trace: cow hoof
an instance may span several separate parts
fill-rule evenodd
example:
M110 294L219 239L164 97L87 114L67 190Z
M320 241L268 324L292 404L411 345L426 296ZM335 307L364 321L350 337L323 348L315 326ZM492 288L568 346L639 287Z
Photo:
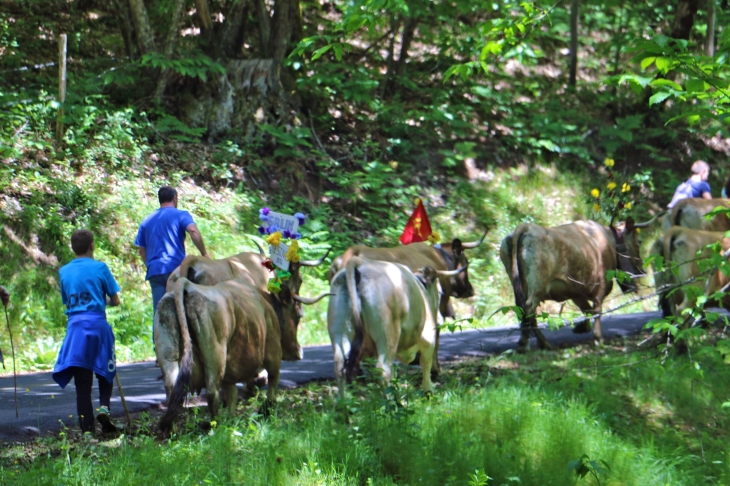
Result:
M259 407L258 413L264 417L265 418L269 418L271 415L274 406L269 400L265 400L260 408Z

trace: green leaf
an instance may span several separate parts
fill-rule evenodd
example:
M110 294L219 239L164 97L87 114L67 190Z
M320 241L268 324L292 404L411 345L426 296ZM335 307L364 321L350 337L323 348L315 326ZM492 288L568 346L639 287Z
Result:
M664 73L668 72L668 71L672 66L674 63L671 59L664 57L657 57L655 62L656 62L657 69L658 69Z
M329 50L333 48L333 47L332 43L328 45L323 47L316 50L312 55L312 56L311 60L314 61L321 57L324 54Z
M655 57L647 57L641 61L641 67L642 69L646 69L648 67L653 63L654 63L657 58Z
M651 82L651 86L667 86L678 91L683 91L683 88L677 83L668 79L659 78L661 79L656 79Z
M686 83L686 90L688 93L699 92L704 92L707 88L706 84L703 80L697 79L689 79Z
M663 91L661 92L655 93L655 94L651 96L649 100L649 104L650 106L663 101L670 97L672 94L669 92Z
M333 49L335 56L335 57L337 61L341 61L342 59L343 53L343 49L342 44L334 44Z

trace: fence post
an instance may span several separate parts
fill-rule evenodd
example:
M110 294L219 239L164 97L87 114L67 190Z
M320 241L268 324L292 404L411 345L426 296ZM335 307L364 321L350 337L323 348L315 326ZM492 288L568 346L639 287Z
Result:
M64 133L63 118L64 114L63 103L65 102L66 92L66 65L67 43L67 34L61 34L59 38L59 90L58 101L60 104L57 114L56 127L56 139L59 144L62 141Z

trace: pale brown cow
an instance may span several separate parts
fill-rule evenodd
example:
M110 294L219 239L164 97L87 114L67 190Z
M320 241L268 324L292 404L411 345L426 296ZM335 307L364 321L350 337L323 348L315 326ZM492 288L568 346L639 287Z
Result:
M683 310L695 305L697 292L688 292L683 289L687 286L701 288L699 294L711 295L725 286L728 282L728 277L717 269L707 276L703 276L699 261L712 257L713 251L707 246L720 242L723 253L730 249L730 238L726 238L724 232L701 231L676 226L669 229L664 236L663 241L664 248L663 252L666 257L666 265L669 270L665 272L665 279L668 284L682 284L702 275L687 285L671 292L667 297L670 315L680 316ZM718 304L724 308L730 310L730 295L719 302L708 302L707 305Z
M694 198L686 198L678 202L662 219L662 236L653 243L649 251L649 256L655 258L660 255L666 263L667 259L664 253L664 236L671 227L679 226L695 230L724 232L730 230L730 218L724 214L719 214L708 220L704 217L717 207L730 207L730 200L719 198L712 199ZM657 271L657 266L653 264L655 288L660 289L671 283L671 277L666 278L664 272ZM664 317L672 315L665 293L660 293L659 306Z
M516 303L523 311L521 323L522 330L518 350L523 351L528 350L530 331L534 331L541 348L551 348L550 344L538 328L535 312L540 303L546 300L564 301L571 300L585 313L596 315L593 330L595 343L600 343L602 339L600 316L603 300L612 291L612 282L606 279L607 271L620 269L633 275L642 273L636 229L650 224L654 221L637 225L630 217L622 229L606 227L592 221L580 221L556 227L548 228L533 224L521 224L501 242L500 255L504 267L512 282ZM575 328L575 332L586 332L590 330L587 320ZM623 291L636 289L635 282L619 283Z
M410 363L419 351L422 370L422 387L424 391L432 391L430 372L434 356L438 323L439 277L454 275L466 269L437 272L429 265L414 273L408 267L395 263L371 260L359 257L352 257L347 262L344 270L338 273L332 281L330 301L328 311L328 329L333 347L335 370L340 396L344 393L344 374L351 380L363 356L377 356L377 368L382 370L386 383L390 380L391 366L396 356L404 364Z
M442 273L468 267L468 261L464 251L478 247L483 241L488 231L486 230L480 239L474 242L463 242L457 238L450 243L444 243L437 247L423 242L387 248L373 248L361 245L352 246L346 250L344 254L334 259L328 274L328 279L332 279L336 273L344 267L349 259L353 257L362 257L368 259L402 264L414 271L429 266ZM474 290L468 278L468 271L465 270L453 276L440 276L439 280L442 291L439 302L439 311L444 318L456 316L450 301L450 297L461 298L468 298L474 296ZM432 375L436 376L441 372L437 358L432 361ZM438 352L440 332L437 331L436 356Z

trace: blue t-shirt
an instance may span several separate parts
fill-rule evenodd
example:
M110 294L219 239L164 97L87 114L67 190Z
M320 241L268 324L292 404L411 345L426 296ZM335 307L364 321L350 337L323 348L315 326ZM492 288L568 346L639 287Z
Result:
M192 216L187 211L179 210L173 207L165 207L159 209L147 217L141 224L134 245L146 248L146 264L147 268L146 279L158 275L170 273L179 266L185 256L185 239L187 226L194 223Z
M111 297L119 292L120 288L105 263L91 258L76 258L59 270L62 300L68 309L64 312L68 315L83 312L105 312L106 306L106 296Z
M706 193L711 193L711 189L709 183L705 181L700 181L698 182L690 180L688 181L692 188L692 198L701 198L703 193L708 192Z

